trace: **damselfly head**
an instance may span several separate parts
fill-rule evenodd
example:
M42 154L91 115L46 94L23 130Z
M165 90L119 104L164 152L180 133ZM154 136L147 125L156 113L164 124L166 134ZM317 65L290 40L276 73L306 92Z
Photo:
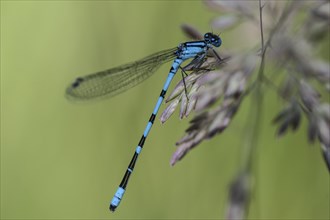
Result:
M204 35L204 40L207 44L211 44L216 47L218 47L222 44L222 40L221 40L220 36L216 35L212 33L209 32Z

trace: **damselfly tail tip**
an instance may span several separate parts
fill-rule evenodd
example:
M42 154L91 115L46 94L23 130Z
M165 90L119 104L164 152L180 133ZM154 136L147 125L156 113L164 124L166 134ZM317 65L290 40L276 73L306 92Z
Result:
M117 206L115 206L111 204L109 208L110 211L113 212L116 210Z

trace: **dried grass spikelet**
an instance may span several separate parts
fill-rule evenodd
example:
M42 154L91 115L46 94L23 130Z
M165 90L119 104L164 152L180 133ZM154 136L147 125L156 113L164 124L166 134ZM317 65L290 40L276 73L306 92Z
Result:
M171 159L171 165L174 165L178 160L182 159L184 155L202 141L211 137L227 128L240 105L243 97L242 95L245 90L249 78L254 70L256 63L259 58L252 54L241 56L237 56L227 62L220 70L196 72L189 78L187 87L191 88L187 95L189 99L185 99L184 88L182 88L183 82L180 82L173 91L170 97L176 97L160 117L167 120L169 114L173 114L174 104L177 108L179 102L181 101L180 117L187 116L194 110L199 113L190 123L190 127L186 130L186 134L182 139L177 142L177 149ZM194 78L193 82L189 80ZM180 87L180 95L178 92Z

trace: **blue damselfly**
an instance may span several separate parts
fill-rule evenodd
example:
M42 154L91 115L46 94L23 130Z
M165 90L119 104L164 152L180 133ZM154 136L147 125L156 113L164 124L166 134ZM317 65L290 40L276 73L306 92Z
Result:
M187 65L199 68L206 58L208 50L211 49L216 54L212 46L218 47L223 43L219 36L212 33L206 33L203 40L182 43L176 48L162 51L149 56L143 59L124 65L106 70L87 75L82 77L78 77L66 90L66 94L69 99L78 100L89 100L107 96L110 97L125 91L143 81L150 76L163 64L174 59L167 78L159 97L142 136L120 184L110 204L110 210L113 211L117 208L124 194L131 174L150 130L154 122L156 116L170 84L174 76L179 69L184 70L181 66L183 62L189 59L193 60Z

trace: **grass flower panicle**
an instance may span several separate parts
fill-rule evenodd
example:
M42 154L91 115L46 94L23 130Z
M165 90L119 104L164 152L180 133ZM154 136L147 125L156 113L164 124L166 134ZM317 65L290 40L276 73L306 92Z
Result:
M252 32L254 39L261 39L258 45L254 45L249 52L243 51L220 53L220 63L216 52L211 50L200 67L186 66L183 71L192 71L189 75L179 82L167 99L168 106L160 117L163 124L174 112L176 108L180 108L180 119L189 116L192 112L196 113L184 135L176 144L177 148L169 163L173 165L183 158L189 151L205 140L209 139L222 132L228 127L246 97L253 94L256 101L254 122L249 127L250 141L243 144L242 165L236 178L231 185L227 213L227 219L241 219L246 216L249 199L252 189L251 181L253 172L251 168L256 150L259 125L259 116L262 112L262 100L266 89L273 91L285 102L284 106L274 118L272 123L278 126L276 133L278 138L284 136L288 130L297 131L301 125L301 121L305 118L308 122L306 139L312 142L318 140L326 165L330 172L330 106L329 102L330 82L330 63L323 57L319 57L319 50L322 50L323 40L329 38L330 14L330 2L326 0L303 1L221 1L204 0L206 7L211 10L223 14L211 21L213 30L229 31L238 27L243 23L247 23L252 27L258 28L259 32ZM189 25L183 25L182 29L187 36L193 39L201 39L202 35L197 29Z

